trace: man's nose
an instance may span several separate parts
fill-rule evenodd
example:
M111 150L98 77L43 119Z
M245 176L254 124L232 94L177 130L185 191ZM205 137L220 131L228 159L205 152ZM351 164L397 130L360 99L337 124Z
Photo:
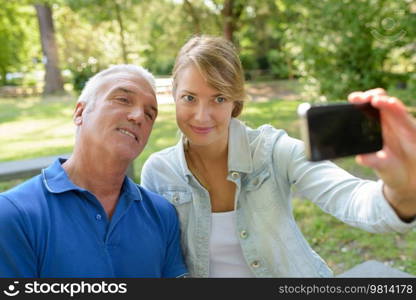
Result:
M141 107L137 107L131 109L128 115L128 120L135 123L139 125L143 122L145 115L144 109Z

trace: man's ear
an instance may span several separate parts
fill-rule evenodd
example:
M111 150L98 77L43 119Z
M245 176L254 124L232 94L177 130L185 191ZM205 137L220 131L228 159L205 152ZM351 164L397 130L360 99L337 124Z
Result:
M86 103L84 102L78 102L76 105L76 107L74 113L73 118L75 125L80 126L82 123L83 119L83 115L85 111Z

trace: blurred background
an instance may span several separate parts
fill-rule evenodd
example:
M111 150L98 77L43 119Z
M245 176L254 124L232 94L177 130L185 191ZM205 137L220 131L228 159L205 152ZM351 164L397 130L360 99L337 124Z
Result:
M299 137L299 124L295 108L302 102L319 102L344 100L351 91L382 87L401 99L409 106L416 106L416 0L188 0L0 0L0 176L0 192L12 187L27 179L11 177L12 166L30 166L30 160L71 153L74 140L74 128L72 114L77 98L87 79L97 72L113 64L125 63L140 64L154 73L157 79L157 94L160 112L147 147L134 163L134 178L140 182L140 171L143 163L151 153L175 144L179 140L171 94L170 75L177 52L190 37L197 34L221 35L232 41L238 49L245 71L248 92L251 98L240 118L250 126L256 127L266 123L285 130L294 137ZM320 210L312 203L296 197L294 201L295 217L312 246L338 274L365 260L374 259L416 275L416 230L406 234L374 235L348 227ZM334 161L358 177L378 179L372 170L358 166L351 157Z
M157 75L166 76L170 74L176 54L185 41L194 34L221 35L234 42L238 49L246 72L246 80L297 79L304 83L310 97L322 96L326 99L344 98L352 90L361 90L379 86L401 90L416 90L415 64L416 60L416 0L324 0L320 1L304 0L161 0L157 1L141 0L51 0L45 1L23 0L1 0L0 17L0 82L3 94L12 93L10 86L20 86L23 94L38 93L54 93L64 90L79 91L88 77L112 64L123 63L141 64ZM406 102L412 101L404 96Z

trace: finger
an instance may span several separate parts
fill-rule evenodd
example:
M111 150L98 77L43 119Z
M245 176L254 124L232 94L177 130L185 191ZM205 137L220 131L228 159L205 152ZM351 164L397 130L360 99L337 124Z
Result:
M385 90L381 88L376 88L374 89L368 90L364 92L360 91L355 92L351 93L348 97L348 101L352 103L363 103L371 101L373 97L378 96L382 96L387 95Z
M388 156L385 150L381 150L374 153L362 154L356 156L356 162L361 165L375 169L383 169L383 167L387 162Z
M357 98L360 98L362 96L363 92L359 91L357 91L350 93L348 96L348 100L353 100Z
M391 97L387 95L377 95L373 97L372 101L372 105L380 109L384 109L388 111L396 112L404 114L408 112L405 106L399 99L395 97Z
M376 89L372 89L365 91L365 93L372 96L381 95L387 95L387 92L382 88L374 88Z
M351 103L359 104L360 103L367 102L366 96L364 92L357 91L359 92L354 92L348 95L348 101Z
M407 131L413 132L413 136L415 134L416 126L416 120L408 111L405 105L398 99L394 97L382 96L377 96L372 100L372 105L380 109L384 119L389 121L390 123L395 124L396 127L405 129Z

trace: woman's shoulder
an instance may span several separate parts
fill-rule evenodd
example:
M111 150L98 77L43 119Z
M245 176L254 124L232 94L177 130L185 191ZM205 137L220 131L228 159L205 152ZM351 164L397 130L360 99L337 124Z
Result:
M148 158L145 163L148 164L154 164L170 162L174 162L178 154L178 145L174 145L158 151L151 154Z
M238 126L246 132L249 144L260 142L274 142L281 138L285 136L288 137L287 132L283 129L276 128L270 124L263 124L255 128L250 127L249 125L242 121L238 120L239 125Z
M178 143L177 145L173 146L167 148L151 154L144 164L141 173L141 178L142 182L146 187L151 182L158 185L173 181L173 182L182 181L184 176L183 165L183 159L184 161L181 145ZM157 183L152 179L157 178Z
M264 124L256 128L252 128L240 121L239 122L238 127L245 132L245 134L249 151L254 160L259 164L267 163L272 154L281 157L289 155L303 155L304 149L302 140L289 136L287 132L283 129L279 129L269 124Z

